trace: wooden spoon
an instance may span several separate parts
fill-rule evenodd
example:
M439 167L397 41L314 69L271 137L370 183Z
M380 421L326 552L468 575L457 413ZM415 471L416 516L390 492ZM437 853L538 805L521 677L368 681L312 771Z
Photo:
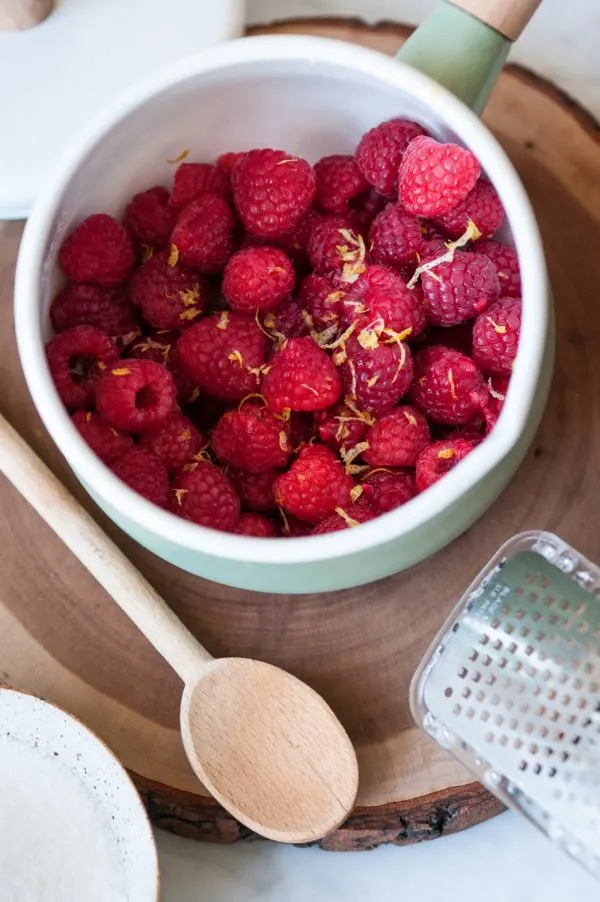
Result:
M275 666L244 658L212 659L151 586L2 416L0 416L0 470L100 583L183 680L184 688L180 712L183 743L193 770L215 798L242 823L263 836L280 842L299 843L314 841L334 830L351 813L358 787L358 762L351 741L327 703L306 684Z

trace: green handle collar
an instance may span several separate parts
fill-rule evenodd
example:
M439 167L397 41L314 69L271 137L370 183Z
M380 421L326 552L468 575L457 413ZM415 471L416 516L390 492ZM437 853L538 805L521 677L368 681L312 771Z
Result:
M508 39L470 14L443 0L407 41L398 53L399 59L426 74L448 89L478 114L483 110L496 80L506 60L511 44Z

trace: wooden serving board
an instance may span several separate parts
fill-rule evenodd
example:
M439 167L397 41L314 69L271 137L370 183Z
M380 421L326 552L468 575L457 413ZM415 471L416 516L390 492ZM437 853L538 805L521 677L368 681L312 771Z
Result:
M0 409L103 524L213 653L254 656L290 669L326 696L357 744L362 773L357 809L344 825L321 844L328 849L367 849L382 843L410 843L460 829L500 812L500 804L412 725L406 697L410 678L435 631L481 565L511 533L536 526L558 532L592 559L600 560L600 404L600 315L597 296L600 277L600 131L590 117L546 83L520 68L510 67L503 73L485 116L519 169L540 219L556 297L558 321L558 358L550 404L535 442L516 478L488 514L447 549L410 571L365 588L320 596L272 597L228 589L185 574L138 547L99 514L73 478L45 432L28 397L17 358L11 323L12 278L22 226L0 225ZM229 842L248 835L202 788L188 767L178 734L179 681L86 572L6 483L0 481L0 683L28 690L69 708L109 743L131 771L156 824L190 837ZM318 33L356 41L394 53L408 32L392 23L370 29L360 23L319 20L277 24L266 31Z

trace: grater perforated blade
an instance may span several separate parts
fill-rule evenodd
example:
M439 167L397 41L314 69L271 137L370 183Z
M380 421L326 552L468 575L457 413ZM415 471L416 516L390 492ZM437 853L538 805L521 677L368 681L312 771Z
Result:
M600 879L600 569L559 538L546 532L529 532L513 537L491 559L463 597L433 643L413 679L411 690L411 710L416 721L433 739L450 752L508 806L525 815L566 852Z

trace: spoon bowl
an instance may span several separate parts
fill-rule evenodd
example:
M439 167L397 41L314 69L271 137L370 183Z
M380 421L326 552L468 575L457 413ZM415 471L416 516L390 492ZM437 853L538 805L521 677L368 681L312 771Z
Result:
M267 838L285 843L303 843L317 840L337 828L352 809L358 788L358 768L355 753L347 734L324 699L303 682L277 667L251 659L227 658L213 661L202 669L196 681L185 686L181 708L181 731L187 756L196 774L217 800L240 821Z

